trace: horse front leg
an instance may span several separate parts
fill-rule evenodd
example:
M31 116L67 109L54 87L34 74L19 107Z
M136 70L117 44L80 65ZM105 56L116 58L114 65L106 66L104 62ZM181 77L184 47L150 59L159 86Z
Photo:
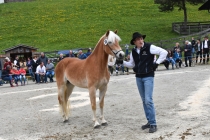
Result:
M101 114L100 119L101 117L102 123L100 124L104 126L108 125L108 124L104 117L103 111L104 103L104 99L107 89L107 85L99 89L99 101L100 99L99 103Z
M89 88L89 93L91 105L93 113L94 128L99 128L100 126L100 125L97 119L96 114L96 88L95 87L93 88Z

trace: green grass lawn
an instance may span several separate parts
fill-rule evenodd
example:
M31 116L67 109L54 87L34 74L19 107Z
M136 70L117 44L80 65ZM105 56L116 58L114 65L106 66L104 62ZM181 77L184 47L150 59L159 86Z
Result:
M37 0L30 2L23 2L0 4L0 51L7 48L20 44L25 44L39 48L39 51L48 51L68 49L94 47L100 38L108 29L113 30L117 29L118 33L122 40L121 44L129 43L133 32L137 31L147 35L145 42L153 42L180 36L176 33L172 32L172 22L183 22L183 11L178 11L177 8L174 12L168 13L163 13L159 12L158 5L154 5L154 0L133 0L129 2L128 0L122 0L118 1L108 0L103 1L99 0L89 0L91 1L83 0ZM197 21L209 21L210 14L206 11L198 11L199 5L195 6L187 5L188 11L188 21L194 22Z

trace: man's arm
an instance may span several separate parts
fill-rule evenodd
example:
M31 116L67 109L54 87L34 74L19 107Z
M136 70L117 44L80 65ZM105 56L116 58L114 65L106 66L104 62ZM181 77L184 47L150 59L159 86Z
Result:
M123 63L124 67L133 68L135 65L135 63L133 59L132 52L130 54L130 59L127 63L127 61L123 61Z
M44 71L44 74L46 74L46 68L47 67L43 66L44 68L43 67Z
M151 45L150 49L150 53L152 54L159 55L158 59L157 59L156 63L159 64L165 60L168 53L166 50L161 48L154 45Z

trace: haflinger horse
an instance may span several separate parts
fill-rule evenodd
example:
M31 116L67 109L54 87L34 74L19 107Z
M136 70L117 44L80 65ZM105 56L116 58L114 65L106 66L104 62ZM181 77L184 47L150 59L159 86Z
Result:
M100 127L99 123L96 116L96 92L99 88L99 102L101 117L101 125L107 125L107 122L104 117L103 111L105 94L107 90L107 86L110 78L110 74L108 71L108 55L111 55L122 61L125 55L121 48L119 44L120 38L116 33L118 31L112 32L114 31L107 31L106 34L101 37L92 53L87 59L81 60L77 58L66 58L60 61L55 68L55 72L58 90L58 99L60 107L60 110L63 116L63 120L64 122L68 121L69 117L69 98L75 86L83 88L88 88L91 105L93 113L94 128Z

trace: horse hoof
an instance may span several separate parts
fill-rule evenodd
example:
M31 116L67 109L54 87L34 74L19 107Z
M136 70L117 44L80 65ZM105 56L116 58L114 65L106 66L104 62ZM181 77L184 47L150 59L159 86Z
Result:
M100 125L96 125L95 127L94 125L94 129L97 129L101 127Z
M101 124L103 126L107 126L108 124L109 123L105 122Z
M63 123L66 123L70 120L64 120Z

